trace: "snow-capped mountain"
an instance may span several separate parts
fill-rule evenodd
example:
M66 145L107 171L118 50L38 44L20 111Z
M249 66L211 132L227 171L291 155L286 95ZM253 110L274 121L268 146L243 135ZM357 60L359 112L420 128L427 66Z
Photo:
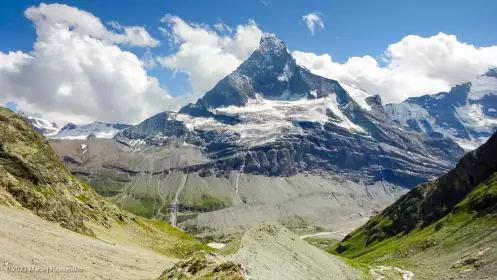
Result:
M264 34L258 49L232 73L227 76L195 103L185 106L178 112L162 112L124 130L108 141L54 141L53 147L69 168L103 195L110 196L144 215L170 218L172 223L193 231L217 232L236 231L268 219L286 221L297 216L312 224L325 225L361 219L372 211L390 203L406 189L440 175L453 167L464 151L453 140L438 133L421 133L407 129L394 122L384 110L380 97L314 74L296 63L283 42L271 34ZM178 211L197 212L179 219ZM80 152L82 143L86 146L86 154Z
M56 124L40 118L30 116L26 116L26 118L31 125L38 131L47 137L55 135L60 131L60 129Z
M338 104L347 104L352 97L356 97L356 102L364 108L370 109L365 99L371 96L362 91L349 86L350 92L346 95L344 88L335 81L314 75L304 68L298 65L287 49L284 43L272 34L264 34L259 48L235 71L223 79L211 90L206 93L196 104L184 107L180 112L194 115L199 108L208 109L230 106L245 106L252 100L257 100L261 99L279 101L291 101L300 100L304 98L311 99L326 97L333 93L333 98L337 100Z
M131 126L130 125L118 124L113 124L98 122L92 122L94 123L78 125L71 123L69 123L62 128L61 128L59 132L54 135L52 135L48 138L55 139L87 139L89 135L93 134L98 138L113 138L117 133Z
M484 75L475 78L469 82L454 87L448 92L443 92L432 95L426 95L419 97L410 98L399 104L389 104L385 106L385 109L392 119L404 126L419 132L437 132L453 139L466 149L474 149L487 140L497 129L497 69L492 69Z
M152 144L159 144L170 138L182 138L188 143L202 147L212 161L196 169L209 168L228 170L238 170L243 164L245 172L277 176L287 176L310 170L342 173L355 180L365 180L372 183L381 179L409 187L447 169L462 154L462 150L452 141L441 136L408 132L392 121L384 111L379 97L370 95L357 89L314 74L297 64L282 41L271 34L265 34L261 40L260 47L232 73L223 79L194 104L189 104L176 113L171 112L159 114L146 121L119 134L116 139L128 143L139 140Z

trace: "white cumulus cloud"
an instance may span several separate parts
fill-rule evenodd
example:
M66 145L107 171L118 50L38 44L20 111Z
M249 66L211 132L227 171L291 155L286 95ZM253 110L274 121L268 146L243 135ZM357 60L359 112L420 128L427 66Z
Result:
M318 55L311 53L295 51L292 54L298 62L316 74L354 85L369 92L379 94L385 102L400 102L409 97L417 96L449 90L451 86L466 82L478 75L485 73L490 68L497 67L497 46L485 47L479 47L458 41L457 36L440 33L431 37L422 37L414 35L406 36L400 41L388 46L383 56L386 66L381 66L376 59L370 56L358 57L352 57L342 64L333 61L331 56L327 54Z
M28 113L40 114L47 119L61 123L68 122L85 122L97 120L108 122L136 123L175 104L166 91L160 87L157 79L147 75L143 63L133 53L121 50L117 44L124 44L136 46L152 46L158 43L154 38L151 42L149 35L143 27L122 27L125 33L117 33L109 31L98 18L89 13L70 6L55 4L28 8L24 15L33 22L36 29L37 40L29 53L18 52L0 53L0 105L12 100L17 103L19 109Z
M321 13L317 12L313 12L315 13L310 13L306 15L305 14L302 18L307 27L310 31L313 36L314 36L316 26L321 27L319 28L324 28L324 24L322 18L323 17Z
M175 71L181 71L188 75L192 89L195 94L200 94L212 88L217 82L237 68L258 46L263 32L259 29L255 21L251 20L246 25L239 25L231 31L231 27L218 25L213 28L204 24L200 24L188 23L176 16L170 15L165 15L161 22L167 24L165 28L160 29L176 50L176 52L168 56L156 58L162 66Z

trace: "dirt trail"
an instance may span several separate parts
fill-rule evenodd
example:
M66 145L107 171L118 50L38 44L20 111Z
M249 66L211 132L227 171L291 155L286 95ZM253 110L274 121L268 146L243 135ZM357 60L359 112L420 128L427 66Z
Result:
M164 256L149 250L106 237L109 242L81 235L62 228L58 225L44 220L27 211L0 206L0 268L0 280L33 279L40 280L67 279L155 279L167 268L173 265L176 260ZM60 269L65 268L76 268L74 272L67 272L49 273L45 272L31 273L11 272L21 266L34 267L41 270L51 267Z

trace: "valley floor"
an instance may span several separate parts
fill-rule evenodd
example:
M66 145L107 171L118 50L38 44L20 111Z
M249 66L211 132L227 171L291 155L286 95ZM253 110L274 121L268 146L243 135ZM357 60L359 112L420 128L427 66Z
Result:
M84 236L62 228L57 224L46 221L27 211L8 207L0 206L0 269L0 279L6 280L15 279L139 279L155 279L166 269L174 264L176 260L137 246L117 240L109 236L105 237L106 241L96 238ZM56 273L47 273L46 268L54 268L58 269L71 268L68 272L60 271ZM25 270L32 271L34 266L39 271L30 273Z

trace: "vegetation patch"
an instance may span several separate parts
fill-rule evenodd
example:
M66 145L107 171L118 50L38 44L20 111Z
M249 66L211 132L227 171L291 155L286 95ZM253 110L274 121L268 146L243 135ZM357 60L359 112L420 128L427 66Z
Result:
M329 238L312 237L308 237L303 240L314 246L320 249L325 250L326 250L334 246L340 242L340 240Z
M241 245L241 236L233 240L229 243L223 248L220 250L221 254L227 256L233 254L235 254L239 249Z
M443 256L461 257L464 248L470 248L481 241L480 247L494 247L497 243L497 213L496 209L497 193L497 173L487 180L477 186L455 206L449 214L428 225L420 221L414 228L396 233L391 231L391 227L395 224L386 211L374 217L365 225L352 233L339 243L332 246L325 251L345 258L355 266L364 266L391 265L410 269L422 275L426 269L417 265L430 256L436 261L446 261ZM397 220L403 219L402 212L392 216ZM445 265L450 268L453 264Z

